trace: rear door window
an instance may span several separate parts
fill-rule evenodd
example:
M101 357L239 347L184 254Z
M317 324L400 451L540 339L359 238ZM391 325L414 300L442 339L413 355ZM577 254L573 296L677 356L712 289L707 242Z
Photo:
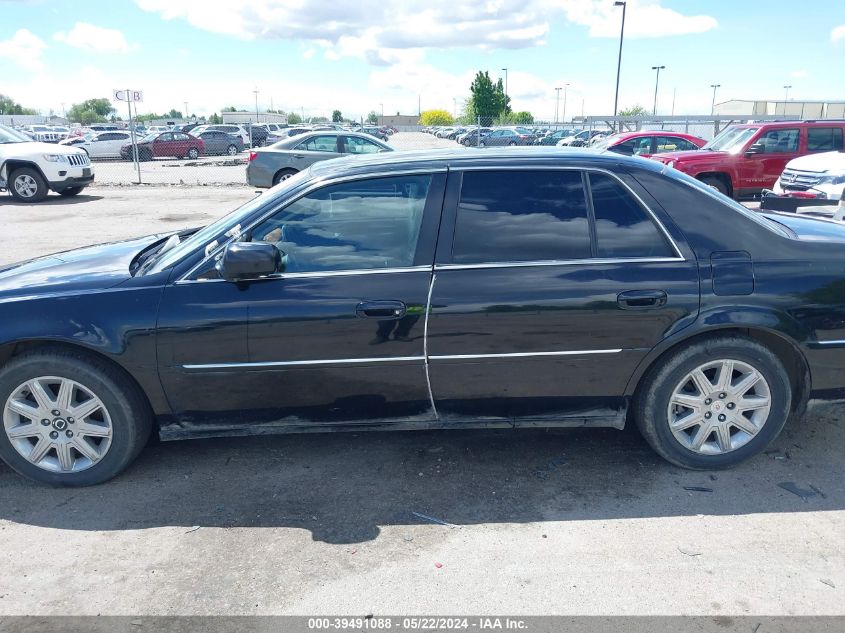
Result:
M337 143L338 136L316 136L303 140L297 147L297 149L307 151L330 152L338 152Z
M461 194L458 206L453 244L452 260L456 263L510 262L583 259L591 256L591 239L585 194L580 171L549 170L523 171L493 171L464 172Z
M800 130L796 128L770 130L761 135L754 144L759 145L762 153L766 154L789 153L794 153L798 151Z
M808 128L807 133L807 146L808 152L816 152L839 151L843 150L843 128Z
M597 256L601 258L640 258L671 257L676 256L664 236L641 204L616 179L604 174L590 173L589 177L596 227Z

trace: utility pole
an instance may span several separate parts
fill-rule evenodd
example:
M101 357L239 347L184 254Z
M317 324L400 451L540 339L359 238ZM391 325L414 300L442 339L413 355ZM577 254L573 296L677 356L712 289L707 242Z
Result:
M380 128L382 125L383 127L384 109L383 103L380 103L381 115L379 123Z
M506 68L502 68L505 74L505 84L504 86L505 104L507 110L508 85L508 69Z
M650 68L656 71L656 78L654 98L653 115L656 115L657 101L659 78L660 70L665 69L665 66L654 66Z
M253 90L255 97L255 106L256 126L258 123L258 111L259 113L258 104L258 97L259 91L257 87ZM254 145L252 125L250 125L250 131L249 129L250 137L250 149L252 149Z
M673 98L672 102L671 115L674 116L675 105L676 95L677 88L673 88Z
M618 109L618 100L621 69L622 50L624 38L624 30L626 11L626 1L616 1L613 6L622 6L622 19L620 35L617 70L616 86L613 115L616 116Z
M556 95L555 114L554 121L556 125L559 121L558 117L559 109L560 94L561 88L559 87L555 87Z
M568 86L571 84L567 83L564 86L564 97L563 112L562 116L563 122L564 124L566 122L566 118L567 98L567 92Z
M716 113L715 112L715 106L716 92L717 90L720 86L720 84L711 84L710 86L713 90L713 94L711 104L711 115Z

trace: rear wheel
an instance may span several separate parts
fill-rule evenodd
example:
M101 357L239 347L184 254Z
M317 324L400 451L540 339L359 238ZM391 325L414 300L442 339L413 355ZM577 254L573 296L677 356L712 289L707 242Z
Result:
M276 173L273 179L273 185L276 185L285 180L291 177L297 173L297 171L293 169L283 169Z
M81 193L84 187L71 187L58 192L60 195L66 197L73 197Z
M233 156L237 154L238 152L238 147L233 144L228 146L226 152L229 156Z
M27 353L15 358L0 370L0 405L2 409L3 432L0 436L0 458L21 474L37 481L57 486L85 486L103 482L121 472L137 455L146 442L151 428L151 417L147 403L137 388L120 372L101 360L71 351L56 350Z
M8 188L14 198L21 202L33 203L43 201L47 196L49 192L47 183L38 170L28 167L22 167L13 171L10 176Z
M199 156L199 152L197 148L190 148L187 154L188 158L192 159L193 160L198 158Z
M731 467L762 451L781 431L789 415L792 389L788 376L779 359L770 350L754 340L737 336L723 336L694 343L673 353L650 372L639 387L635 410L638 427L649 444L664 458L676 465L693 469L717 469Z
M516 142L514 141L512 141L507 144L510 146L516 146Z

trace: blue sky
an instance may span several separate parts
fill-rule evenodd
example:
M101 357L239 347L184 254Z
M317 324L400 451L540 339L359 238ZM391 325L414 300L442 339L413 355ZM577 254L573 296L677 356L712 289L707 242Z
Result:
M475 70L488 70L496 78L508 67L508 87L514 108L531 110L537 117L552 118L555 107L555 87L567 85L567 114L606 114L612 111L621 10L610 0L485 0L476 2L363 0L345 3L305 0L0 0L0 62L4 68L0 91L45 113L88 97L109 97L113 88L143 89L146 98L139 111L183 110L186 101L191 112L207 114L229 105L253 108L256 88L260 106L302 111L307 115L329 114L335 108L356 117L384 107L385 113L416 113L419 95L423 108L459 109ZM721 85L716 99L782 99L787 83L793 99L845 99L845 1L814 0L796 21L796 2L752 0L628 0L619 107L637 104L652 108L655 76L651 66L665 65L660 78L657 111L668 114L674 103L675 113L709 113L713 82Z

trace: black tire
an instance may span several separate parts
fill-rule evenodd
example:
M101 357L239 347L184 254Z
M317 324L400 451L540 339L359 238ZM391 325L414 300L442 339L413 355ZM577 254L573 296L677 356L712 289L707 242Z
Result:
M512 141L507 145L512 146L516 146L517 144L516 142Z
M233 156L239 153L238 147L233 144L228 146L226 152L229 156Z
M83 385L98 397L108 410L112 424L111 446L100 460L84 470L64 473L49 471L31 463L15 449L5 431L0 432L0 458L21 475L36 481L58 487L73 487L95 485L109 480L125 469L137 456L148 440L152 426L152 418L148 403L138 388L122 372L101 359L82 352L62 349L49 349L25 353L14 358L0 369L0 407L4 408L8 398L18 386L36 377L45 376L67 377Z
M66 197L73 197L77 195L83 191L84 187L80 186L81 187L73 187L69 188L59 191L59 195Z
M274 186L278 184L282 181L298 173L296 169L283 169L278 172L274 175L273 182Z
M730 468L761 452L781 431L789 416L792 399L792 387L788 376L778 357L766 347L751 339L739 336L717 336L693 343L675 351L655 365L646 375L638 388L634 408L635 419L641 434L657 453L670 462L681 467L698 470ZM706 455L692 450L676 439L670 428L667 412L674 389L685 376L699 366L719 359L732 359L749 365L758 371L769 385L771 404L769 414L759 431L743 446L727 452Z
M196 160L199 156L199 150L196 148L190 148L187 153L187 157L192 160Z
M32 203L36 203L44 200L50 191L46 181L38 170L28 167L21 167L14 170L10 175L8 180L7 187L13 197L19 202ZM29 186L25 187L21 184L21 191L19 191L16 185L18 179L22 179ZM32 191L26 194L20 192L23 191Z
M145 161L143 162L152 161L153 157L151 150L139 150L138 157L139 161ZM131 161L131 156L130 159Z
M711 176L709 177L704 177L700 179L703 183L715 189L721 193L725 195L730 197L730 192L729 188L726 184L723 179L715 176Z

